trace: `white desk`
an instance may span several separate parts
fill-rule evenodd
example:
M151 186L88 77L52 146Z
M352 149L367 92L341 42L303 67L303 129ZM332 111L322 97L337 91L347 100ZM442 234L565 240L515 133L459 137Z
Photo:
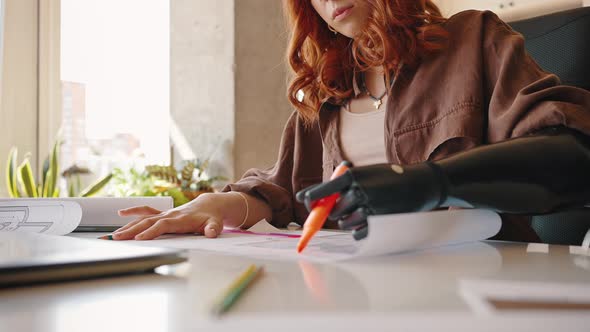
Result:
M569 248L561 246L530 246L528 253L526 244L487 242L462 245L417 253L376 258L364 261L302 267L301 263L260 260L209 252L190 251L188 263L163 268L156 274L117 277L14 289L0 289L0 331L191 331L195 330L260 331L324 331L409 330L498 331L498 325L511 330L530 331L588 331L590 324L590 311L549 311L526 314L510 312L492 313L479 309L463 295L466 279L475 282L506 281L533 284L537 282L557 282L563 285L590 285L590 256L570 254ZM265 272L226 315L218 321L208 314L211 301L242 271L251 263L264 264Z

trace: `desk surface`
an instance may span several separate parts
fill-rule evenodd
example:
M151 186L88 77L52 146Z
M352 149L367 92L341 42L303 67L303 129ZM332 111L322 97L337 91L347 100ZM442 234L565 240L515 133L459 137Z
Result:
M158 273L73 282L14 289L0 289L0 324L3 331L86 331L91 330L182 331L195 329L245 331L257 324L256 330L301 330L302 323L324 331L340 323L339 330L356 330L369 325L377 329L385 324L391 328L423 330L427 328L462 330L496 330L495 322L504 321L511 326L533 331L557 329L567 322L569 330L584 329L590 322L590 309L574 311L555 310L524 314L522 310L507 312L489 309L477 297L495 287L505 290L514 289L518 292L532 285L540 289L555 288L540 283L557 283L570 293L590 299L590 254L572 254L569 247L499 242L486 242L460 245L414 253L333 264L319 264L263 260L203 251L190 251L188 263L159 268ZM209 313L211 303L232 280L251 263L264 264L265 273L221 320L212 319ZM477 324L482 319L487 323Z

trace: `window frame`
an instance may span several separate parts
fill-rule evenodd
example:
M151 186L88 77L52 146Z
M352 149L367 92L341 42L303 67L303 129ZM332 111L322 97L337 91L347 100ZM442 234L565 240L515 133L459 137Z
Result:
M39 35L41 16L46 14L40 12L40 3L48 3L54 1L38 0L3 0L3 32L2 81L0 88L0 112L1 116L0 131L0 158L4 166L9 151L13 146L18 148L20 162L27 153L35 172L39 171L43 159L39 157L46 149L39 149L50 144L41 141L40 130L43 126L40 122L39 111L40 68L39 63L40 56L39 49L40 42ZM0 181L0 196L7 196L4 172L6 171L5 166L0 168L1 172Z
M38 43L38 140L39 162L40 166L49 154L52 147L58 137L59 128L61 127L62 111L61 81L60 74L60 58L61 0L38 0L39 7L38 30L39 32Z

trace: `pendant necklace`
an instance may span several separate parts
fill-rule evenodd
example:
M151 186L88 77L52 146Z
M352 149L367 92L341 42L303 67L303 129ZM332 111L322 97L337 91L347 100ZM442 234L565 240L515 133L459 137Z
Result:
M373 106L374 106L376 110L378 110L382 104L382 100L387 93L387 88L379 97L372 95L366 86L365 76L364 73L361 76L362 91L368 95L373 101Z

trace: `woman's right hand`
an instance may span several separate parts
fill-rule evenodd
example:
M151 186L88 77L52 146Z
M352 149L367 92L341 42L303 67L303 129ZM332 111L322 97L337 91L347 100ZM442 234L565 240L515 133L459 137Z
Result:
M244 204L240 201L235 201L237 195L231 195L227 193L207 193L201 195L194 200L186 204L166 211L162 211L146 206L134 207L118 211L120 216L137 216L137 219L118 229L112 235L114 240L148 240L153 239L165 233L200 233L209 238L215 238L220 234L223 228L224 219L228 217L223 213L233 204Z

